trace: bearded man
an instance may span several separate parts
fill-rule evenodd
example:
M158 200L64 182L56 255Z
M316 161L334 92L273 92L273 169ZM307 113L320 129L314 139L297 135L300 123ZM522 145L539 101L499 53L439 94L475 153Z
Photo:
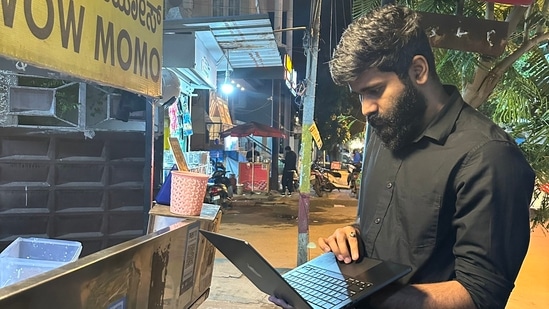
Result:
M366 147L357 223L337 229L331 236L318 239L319 247L326 252L333 252L338 260L347 263L360 259L359 241L363 246L368 257L410 265L413 271L396 283L374 294L361 308L504 308L528 248L529 240L529 207L534 186L534 173L513 139L500 128L465 102L456 88L442 84L436 72L433 53L417 13L405 7L392 5L379 8L353 22L343 34L330 63L332 78L337 84L346 85L359 96L363 112L374 131Z

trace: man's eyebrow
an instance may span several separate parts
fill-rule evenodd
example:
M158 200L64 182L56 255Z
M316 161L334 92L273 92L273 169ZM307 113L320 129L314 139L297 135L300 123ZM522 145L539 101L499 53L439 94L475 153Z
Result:
M373 89L378 88L385 85L386 83L385 81L381 80L375 80L368 85L361 88L357 91L356 92L354 91L353 90L350 83L347 83L348 88L350 93L354 93L359 94Z

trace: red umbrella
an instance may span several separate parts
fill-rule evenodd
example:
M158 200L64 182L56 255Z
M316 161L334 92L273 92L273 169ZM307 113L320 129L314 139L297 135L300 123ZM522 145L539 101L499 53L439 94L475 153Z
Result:
M238 125L230 129L224 131L219 134L223 138L228 136L239 137L253 136L272 137L276 137L281 138L285 137L284 133L280 130L267 125L266 125L252 121L241 125Z

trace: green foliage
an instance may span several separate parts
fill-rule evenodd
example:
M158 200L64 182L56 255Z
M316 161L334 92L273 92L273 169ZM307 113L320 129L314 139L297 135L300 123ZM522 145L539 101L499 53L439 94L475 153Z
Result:
M547 79L549 75L549 62L547 59L549 52L546 48L547 45L543 45L546 47L541 46L533 49L522 57L516 62L514 66L515 70L519 72L523 76L530 79L536 86L539 90L539 93L545 95L549 95L549 83Z
M532 228L539 226L543 227L545 230L549 230L549 195L545 194L545 191L542 196L542 191L540 191L539 187L536 187L534 194L534 198L538 197L540 199L539 203L536 208L531 208L531 222Z
M55 95L56 99L56 110L59 116L63 117L69 113L77 110L79 105L79 86L77 82L57 90Z
M520 146L525 154L527 159L536 173L537 182L534 191L534 200L536 200L536 209L532 209L532 227L539 225L544 227L545 229L549 229L549 195L542 192L542 186L549 184L549 143L547 139L549 136L549 112L546 107L542 113L541 109L536 110L536 115L529 121L514 126L511 133L513 136L526 138ZM547 96L542 104L547 106Z
M519 123L531 118L530 103L541 100L541 94L533 81L521 75L515 69L511 69L506 73L506 77L499 83L490 99L488 103L494 106L494 112L491 117L496 123L505 124L512 124Z
M529 162L536 172L537 177L540 183L549 183L549 142L547 139L549 136L549 110L545 109L544 111L538 110L536 116L529 120L516 124L511 127L512 132L511 134L516 137L521 137L526 140L520 145L522 150L524 151ZM547 98L545 98L543 104L547 105Z
M474 53L452 50L448 50L436 48L434 50L437 66L437 71L442 83L455 85L461 90L468 82L472 81L476 67L478 66L478 58Z
M319 126L319 130L324 144L323 149L331 151L339 145L348 141L354 136L364 130L365 124L365 120L359 121L365 117L361 116L360 107L357 97L352 95L346 87L337 86L332 83L318 88L315 107L316 122Z
M366 12L370 12L373 8L378 7L380 6L381 2L380 0L375 0L373 1L353 1L352 12L352 18L355 19L359 18L362 15Z

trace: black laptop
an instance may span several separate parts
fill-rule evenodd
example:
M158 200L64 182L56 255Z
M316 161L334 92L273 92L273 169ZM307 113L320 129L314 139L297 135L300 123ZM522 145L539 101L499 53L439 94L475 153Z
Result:
M332 252L323 254L289 271L282 275L277 271L246 241L228 236L204 230L199 231L256 286L265 293L283 299L297 309L306 308L345 308L350 307L387 285L406 275L411 271L411 267L386 261L364 258L360 261L347 264L337 261Z

